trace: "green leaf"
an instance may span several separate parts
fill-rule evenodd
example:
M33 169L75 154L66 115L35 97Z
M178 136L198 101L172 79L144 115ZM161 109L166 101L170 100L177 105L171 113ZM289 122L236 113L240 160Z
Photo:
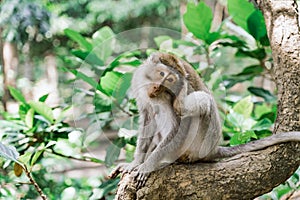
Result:
M210 45L211 44L217 40L223 37L221 35L219 32L212 32L214 33L209 33L209 34L205 41L206 41L206 43Z
M122 64L121 59L126 58L124 59L131 58L136 56L140 56L141 52L139 51L135 51L131 52L126 52L119 55L115 58L114 59L106 68L102 74L102 76L105 76L107 72L110 72L111 71L118 66ZM140 60L139 62L141 63ZM156 49L155 51L157 51ZM136 60L135 62L137 62Z
M96 198L94 199L102 199L109 193L110 193L117 188L118 184L120 180L119 178L115 179L111 179L103 182L99 187L100 191Z
M108 57L112 55L113 50L112 48L114 45L114 37L115 35L109 26L104 26L99 30L94 33L92 37L95 50L94 52L101 60L106 61Z
M26 103L27 104L21 104L19 107L19 115L21 120L24 121L25 121L26 116L28 111L29 111L31 107Z
M4 157L5 158L13 161L19 163L19 161L17 160L19 156L19 154L16 149L15 147L11 146L7 146L3 144L0 141L0 156Z
M109 71L111 72L107 72L100 80L100 85L99 90L109 96L112 96L114 92L115 92L117 88L121 78L123 74L115 71Z
M270 46L270 42L267 34L263 37L259 39L261 40L259 40L262 45L265 46Z
M241 133L239 132L240 133L235 133L233 137L231 137L230 141L230 145L236 145L243 144L249 141L250 141L251 138L257 138L257 137L254 131L250 130L248 131L246 131Z
M54 119L52 109L49 107L43 102L35 102L31 101L30 103L29 101L29 104L35 111L36 112L42 116L52 124L54 123Z
M273 111L271 107L265 103L260 105L258 104L256 104L254 110L254 114L256 118L256 119L260 119L263 115L270 113L274 112Z
M45 102L49 95L50 94L46 94L41 97L39 99L40 102Z
M29 109L25 116L25 123L27 127L31 129L33 127L34 117L34 109L32 108L30 109Z
M24 104L28 104L27 103L24 96L23 95L20 91L15 88L8 86L8 88L10 92L10 93L13 97L14 99Z
M257 122L251 118L246 118L241 114L234 112L230 112L230 113L226 115L226 122L231 125L232 125L231 129L235 130L235 132L241 132L250 130L252 126Z
M237 102L239 103L235 104L233 108L234 112L235 112L244 116L245 119L250 118L251 114L252 113L254 104L253 103L251 100L251 96L249 96L244 98Z
M239 48L236 54L237 57L250 57L260 60L264 59L266 57L266 53L264 48L259 48L251 51L247 51Z
M232 87L236 84L240 82L242 82L253 79L253 76L252 75L236 76L229 76L225 75L221 78L224 80L224 85L226 89L228 89Z
M32 156L32 152L27 151L26 153L20 156L19 156L18 160L22 163L25 163L23 164L27 166L28 164L29 166L29 161Z
M265 118L261 120L256 123L252 128L252 130L260 131L263 130L269 130L272 125L273 125L272 121L266 118Z
M272 102L276 101L276 97L267 90L266 90L262 88L254 87L250 87L249 86L248 91L257 96L261 97L267 102Z
M124 62L120 62L121 65L129 65L133 67L135 67L140 66L142 62L138 59L137 58L129 61Z
M80 50L72 50L71 53L82 60L92 65L104 66L104 62L100 59L99 59L95 53L91 52L84 51Z
M95 89L97 88L98 84L93 78L89 77L83 73L78 71L74 69L68 69L68 71L69 71L75 75L76 77L77 78L78 78L84 81L90 85Z
M245 0L228 0L228 11L230 15L231 16L232 16L234 22L243 28L244 30L248 31L248 27L247 22L248 17L255 11L253 4Z
M185 24L188 30L194 34L194 36L200 39L205 40L209 37L209 33L211 26L211 24L213 17L211 9L203 2L200 2L197 6L193 3L188 3L187 6L187 10L183 17L184 24Z
M160 35L162 36L158 36L154 38L155 44L156 42L157 47L161 47L160 46L163 42L168 40L172 40L173 39L169 36L165 35Z
M31 160L30 165L31 166L33 166L40 157L41 155L45 150L46 149L44 149L36 151Z
M116 86L115 90L112 96L116 99L118 104L122 104L121 103L126 95L127 91L131 85L132 73L125 73L119 80L117 85Z
M25 124L20 124L13 121L1 120L0 121L0 128L3 129L9 129L15 131L15 132L20 131L25 129L27 128L23 125Z
M65 29L64 32L68 37L79 44L81 48L87 51L92 51L93 47L91 43L90 43L79 33L71 29Z
M108 166L110 166L118 159L120 152L121 148L125 146L126 144L124 138L119 138L115 140L106 150L105 164Z
M250 34L258 41L259 41L264 37L268 34L267 33L264 18L260 10L255 10L248 18L247 22L247 26Z
M111 98L110 98L103 94L99 92L96 92L95 97L94 95L93 103L95 107L95 111L96 113L107 112L111 110L112 110L112 102Z
M236 76L240 76L249 75L256 76L261 74L261 71L262 73L264 69L263 68L261 65L251 65L253 66L249 66L243 69L244 70L240 73L235 75Z

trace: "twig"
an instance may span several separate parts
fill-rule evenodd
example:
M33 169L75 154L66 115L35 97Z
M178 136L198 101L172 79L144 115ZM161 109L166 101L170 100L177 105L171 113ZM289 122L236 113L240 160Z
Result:
M129 117L133 116L133 115L120 106L116 101L117 100L113 100L113 102L116 106L116 107L129 116Z
M46 152L59 156L75 160L88 162L97 163L103 164L105 162L101 160L93 157L83 156L80 158L75 157L71 156L69 156L53 151L54 150L50 151L46 150Z
M24 170L26 175L29 179L31 184L33 184L36 190L40 195L43 200L48 200L47 196L44 194L42 190L37 183L33 178L30 172L25 165L22 165L23 170Z

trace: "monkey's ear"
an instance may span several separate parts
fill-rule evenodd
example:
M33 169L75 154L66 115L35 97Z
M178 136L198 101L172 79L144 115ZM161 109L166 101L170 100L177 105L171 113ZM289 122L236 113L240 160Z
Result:
M149 61L153 63L156 64L160 63L160 61L161 53L157 52L152 53L149 57L148 60Z

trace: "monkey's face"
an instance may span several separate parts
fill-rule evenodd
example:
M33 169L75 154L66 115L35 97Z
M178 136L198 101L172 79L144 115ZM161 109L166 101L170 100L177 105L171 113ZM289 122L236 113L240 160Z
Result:
M150 98L154 98L165 92L169 93L172 96L176 96L179 90L180 86L180 75L168 67L164 65L160 65L153 68L152 69L146 76L150 81L151 79L151 83L148 88L148 95Z

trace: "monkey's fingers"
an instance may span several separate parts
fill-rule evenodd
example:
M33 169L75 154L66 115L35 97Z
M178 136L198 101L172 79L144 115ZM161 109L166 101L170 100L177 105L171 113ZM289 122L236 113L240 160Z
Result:
M135 177L135 180L137 189L139 189L144 186L149 176L149 173L137 173Z
M117 166L108 176L109 179L114 179L115 178L123 171L121 166Z

